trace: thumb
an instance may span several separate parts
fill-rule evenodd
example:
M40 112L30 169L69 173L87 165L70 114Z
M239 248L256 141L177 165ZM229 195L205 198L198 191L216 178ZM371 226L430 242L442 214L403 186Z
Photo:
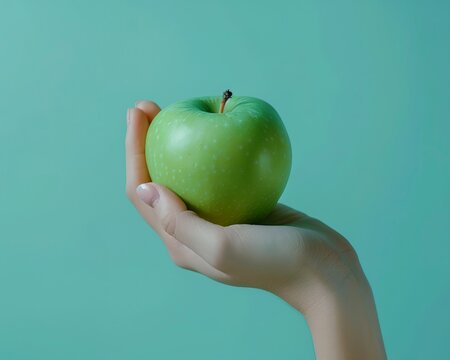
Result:
M226 265L227 255L232 251L234 238L232 233L226 231L226 228L208 221L198 216L195 212L188 210L184 202L174 193L162 185L151 182L139 185L137 189L137 193L139 198L154 209L156 220L160 225L163 231L172 236L178 241L186 246L215 268L221 270Z
M177 214L178 214L187 210L185 203L173 192L164 186L153 182L150 182L139 185L136 190L138 197L145 203L154 209L154 213L163 230L170 235L174 235Z

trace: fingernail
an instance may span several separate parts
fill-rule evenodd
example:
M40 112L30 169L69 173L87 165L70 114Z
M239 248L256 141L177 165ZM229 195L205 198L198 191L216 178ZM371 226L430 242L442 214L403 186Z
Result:
M148 183L146 183L138 186L136 190L138 195L141 199L143 201L150 206L153 207L155 206L160 197L160 195L156 188L152 185Z
M139 100L135 102L135 107L139 107L138 106L142 101L143 100Z

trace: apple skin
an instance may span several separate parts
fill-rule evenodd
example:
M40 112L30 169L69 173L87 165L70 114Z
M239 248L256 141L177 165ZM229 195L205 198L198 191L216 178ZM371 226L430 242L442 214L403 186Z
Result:
M152 181L163 185L176 193L186 204L188 208L207 220L223 226L241 223L255 224L266 217L275 206L285 187L290 173L292 153L288 135L280 117L273 107L261 99L244 96L234 96L226 102L224 113L218 113L222 97L204 97L185 100L173 104L161 110L153 120L147 132L145 153L147 164Z

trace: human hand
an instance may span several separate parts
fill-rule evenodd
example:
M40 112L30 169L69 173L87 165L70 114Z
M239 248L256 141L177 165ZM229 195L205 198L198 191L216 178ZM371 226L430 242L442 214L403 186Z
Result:
M151 182L145 159L145 140L149 125L160 109L154 102L140 101L135 108L129 109L127 117L126 154L126 191L130 200L149 225L154 229L165 244L173 261L179 266L205 275L217 281L230 285L260 288L269 291L282 298L304 314L312 327L321 329L327 321L321 314L330 311L352 311L347 302L349 294L360 303L365 303L358 313L374 308L370 289L353 248L344 237L318 220L279 203L264 221L258 224L238 224L227 226L216 225L201 218L187 208L184 202L174 193L162 185ZM326 345L321 345L321 355L331 360ZM318 341L313 333L317 349ZM372 326L377 327L377 319Z

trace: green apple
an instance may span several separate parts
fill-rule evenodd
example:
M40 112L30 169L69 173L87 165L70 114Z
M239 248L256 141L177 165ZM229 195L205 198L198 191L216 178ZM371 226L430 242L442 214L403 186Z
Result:
M266 102L257 98L244 96L231 96L231 92L226 91L223 99L219 96L194 98L175 103L161 110L153 120L147 132L145 156L152 180L165 186L181 197L189 208L205 219L224 226L239 223L256 223L266 217L275 206L285 187L289 176L291 165L291 147L287 132L280 117L273 107Z

